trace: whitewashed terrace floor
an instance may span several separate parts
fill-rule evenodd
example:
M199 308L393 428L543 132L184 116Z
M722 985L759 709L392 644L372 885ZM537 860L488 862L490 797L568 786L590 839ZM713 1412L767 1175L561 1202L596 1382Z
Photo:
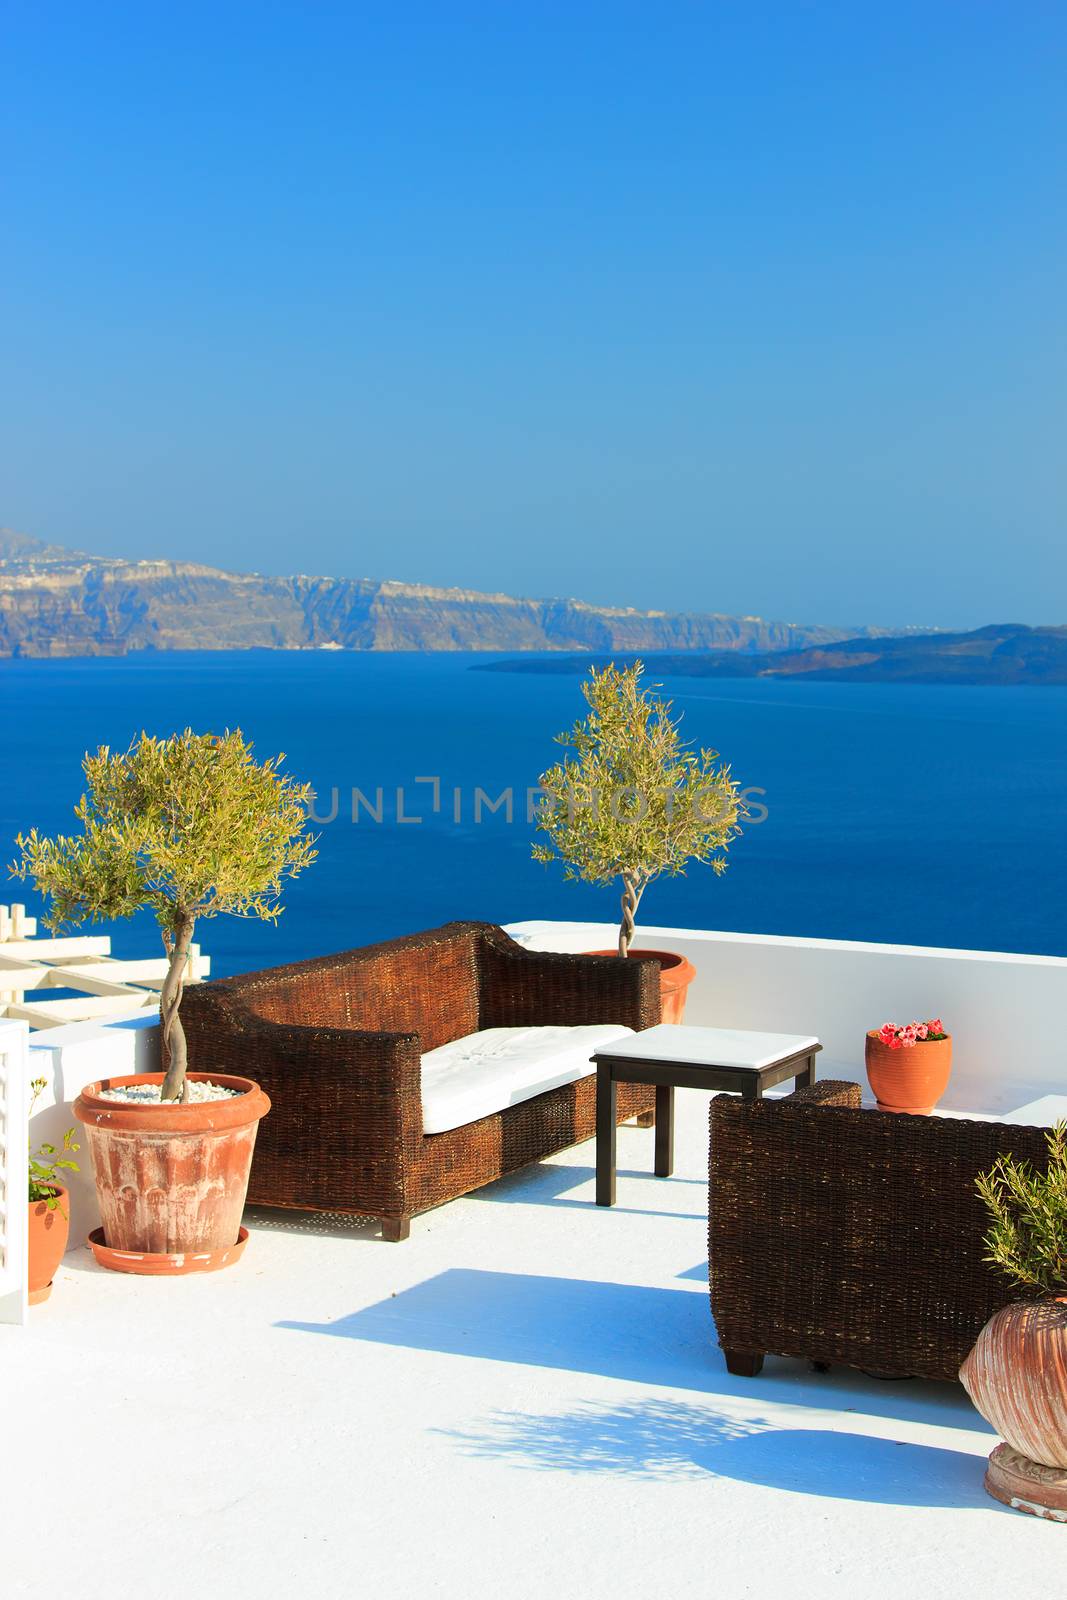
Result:
M651 1133L621 1130L619 1204L612 1212L594 1208L591 1143L416 1221L408 1244L384 1245L367 1228L326 1233L281 1213L255 1213L245 1260L221 1275L154 1281L101 1272L83 1248L68 1254L51 1298L24 1330L0 1328L2 1595L54 1592L89 1600L249 1597L627 1597L669 1595L901 1596L1056 1590L1067 1554L1067 1531L1000 1508L982 1492L983 1461L994 1440L956 1387L879 1381L770 1359L758 1380L730 1378L715 1345L706 1296L706 1095L679 1094L677 1176L651 1179Z

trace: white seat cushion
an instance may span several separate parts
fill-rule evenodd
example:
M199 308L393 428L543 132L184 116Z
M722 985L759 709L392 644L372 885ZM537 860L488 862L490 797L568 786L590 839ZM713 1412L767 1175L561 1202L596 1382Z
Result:
M424 1133L439 1133L460 1127L545 1092L592 1074L591 1055L594 1050L633 1032L628 1026L613 1024L569 1026L500 1027L482 1030L448 1043L423 1055L421 1088Z

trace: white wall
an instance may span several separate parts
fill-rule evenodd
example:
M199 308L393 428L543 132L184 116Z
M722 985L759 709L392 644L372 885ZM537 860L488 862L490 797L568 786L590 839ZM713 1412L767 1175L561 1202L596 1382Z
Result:
M28 1027L25 1023L0 1019L0 1323L24 1325L28 1308L27 1291L28 1228L26 1151Z
M159 1025L148 1016L110 1024L78 1023L41 1030L30 1035L28 1079L45 1078L46 1086L30 1120L30 1138L33 1148L43 1141L59 1145L67 1128L77 1126L79 1173L64 1175L71 1196L69 1250L84 1244L87 1234L100 1223L88 1147L83 1130L75 1122L71 1106L85 1085L107 1077L159 1070Z
M823 1045L817 1073L866 1083L863 1058L865 1031L882 1023L941 1016L953 1037L953 1078L943 1103L945 1109L1003 1115L1047 1094L1067 1094L1067 959L641 926L634 947L667 948L688 957L698 972L689 992L686 1023L817 1035ZM532 948L578 951L613 947L617 929L606 923L522 922L509 925L507 932Z

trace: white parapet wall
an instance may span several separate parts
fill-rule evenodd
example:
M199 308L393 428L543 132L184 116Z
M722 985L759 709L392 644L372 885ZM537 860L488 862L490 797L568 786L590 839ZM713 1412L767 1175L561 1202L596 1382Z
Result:
M27 1310L28 1217L27 1146L28 1084L27 1063L29 1030L27 1024L0 1019L0 1323L23 1325Z
M45 1088L38 1099L30 1123L30 1145L48 1142L59 1145L64 1132L74 1124L73 1103L85 1085L107 1077L160 1070L159 1025L151 1015L104 1024L85 1022L53 1027L29 1035L28 1078L45 1080ZM69 1249L78 1248L100 1221L86 1140L80 1137L79 1172L65 1176L71 1195Z
M953 1076L943 1109L1004 1117L1046 1096L1067 1095L1067 958L641 926L634 946L678 951L696 967L686 1014L686 1023L818 1035L823 1045L818 1074L864 1082L864 1041L866 1030L885 1023L941 1016L953 1037ZM612 948L618 933L614 924L531 921L510 924L506 931L531 948L575 952Z

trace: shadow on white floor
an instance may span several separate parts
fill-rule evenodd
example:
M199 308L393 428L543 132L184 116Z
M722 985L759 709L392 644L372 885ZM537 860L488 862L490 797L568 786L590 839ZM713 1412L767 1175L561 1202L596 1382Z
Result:
M694 1290L453 1267L355 1313L324 1323L284 1320L275 1325L283 1329L468 1358L591 1374L654 1387L734 1397L757 1406L770 1403L840 1413L857 1413L981 1432L989 1431L958 1386L915 1380L884 1382L843 1367L817 1375L806 1362L769 1358L757 1379L729 1375L716 1342L706 1294Z
M492 1414L478 1430L455 1431L450 1435L465 1454L501 1460L518 1468L619 1474L642 1478L725 1477L787 1491L846 1500L1006 1512L983 1492L983 1459L969 1452L833 1429L783 1427L765 1418L737 1418L698 1404L656 1398L612 1406L588 1406L558 1415Z

